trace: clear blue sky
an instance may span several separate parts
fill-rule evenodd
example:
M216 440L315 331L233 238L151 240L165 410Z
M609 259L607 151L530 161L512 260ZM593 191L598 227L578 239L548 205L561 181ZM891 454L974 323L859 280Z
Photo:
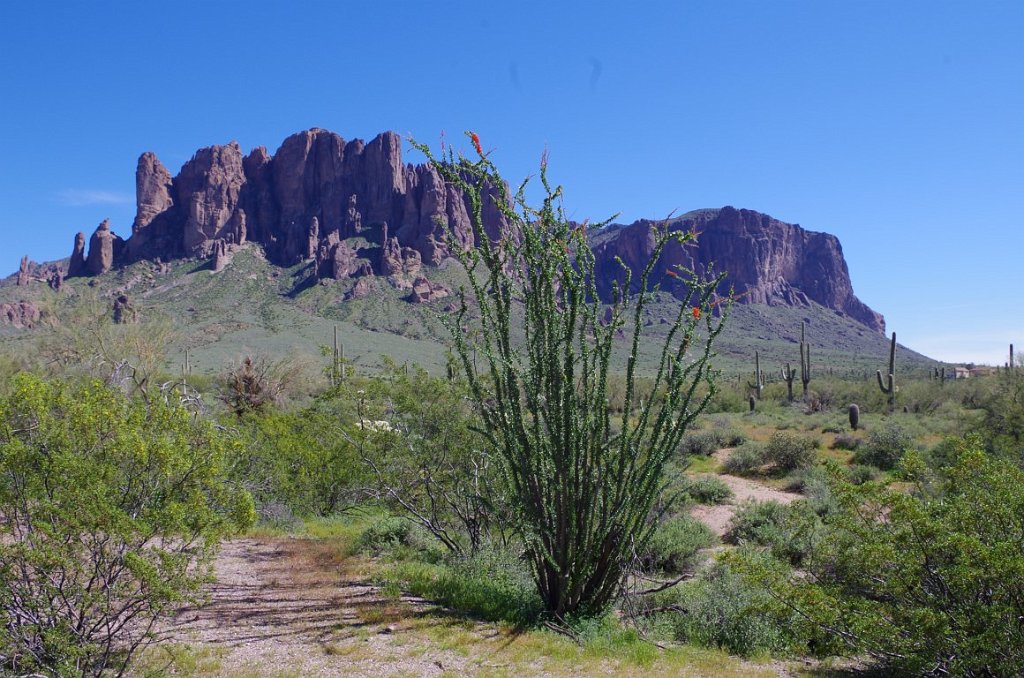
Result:
M473 128L511 180L533 172L545 145L550 149L552 177L567 188L567 203L577 217L601 218L619 212L623 221L730 203L840 236L858 296L884 315L902 343L940 359L1002 363L1011 340L1024 348L1021 233L1024 220L1024 1L702 1L615 3L515 2L371 2L274 3L208 1L169 3L6 2L0 6L0 186L1 272L13 272L22 253L41 261L69 255L74 234L110 216L115 232L128 236L134 212L134 168L139 153L154 150L173 173L200 147L235 139L246 149L263 144L273 152L288 133L315 126L367 139L388 128L434 143L444 129L452 139Z

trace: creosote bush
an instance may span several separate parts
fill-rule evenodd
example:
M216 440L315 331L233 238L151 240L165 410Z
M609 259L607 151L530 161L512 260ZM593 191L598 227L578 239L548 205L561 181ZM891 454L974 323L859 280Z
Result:
M672 518L657 526L648 544L646 553L640 558L645 570L672 573L681 573L692 567L700 550L710 547L715 543L715 537L709 528L702 523L688 516L683 515Z
M728 473L738 475L746 475L752 473L766 464L767 460L766 453L766 446L762 443L755 441L748 441L733 451L723 464L723 469Z
M815 461L818 442L815 438L786 432L778 431L771 436L765 448L765 455L766 461L775 465L779 471L790 471L810 466Z
M734 494L728 485L717 476L709 475L705 475L694 478L687 479L683 485L682 491L693 501L700 504L721 504L731 499Z
M665 484L665 468L686 431L717 390L710 347L722 329L728 306L720 317L711 312L713 296L722 276L706 278L661 260L666 248L692 244L697 234L653 227L647 265L637 274L624 266L615 277L610 307L598 298L596 261L587 238L587 225L570 221L561 206L562 190L549 184L545 158L539 171L544 198L537 208L527 203L525 183L512 195L475 134L469 134L476 152L472 160L450 151L439 159L417 143L441 177L466 195L475 246L469 247L452 233L447 245L468 273L468 288L458 290L458 310L445 318L490 450L499 455L509 488L515 529L521 537L544 608L556 617L603 614L620 591L634 552L643 552L652 534L651 510ZM680 301L679 312L670 324L650 383L638 390L637 358L644 327L644 309L663 285ZM613 425L609 396L609 364L616 349L627 352L622 411ZM495 216L485 229L484 212Z
M891 422L882 428L871 431L863 444L859 446L854 457L855 463L875 466L884 470L893 469L908 449L912 449L914 445L914 439L903 427L896 423Z

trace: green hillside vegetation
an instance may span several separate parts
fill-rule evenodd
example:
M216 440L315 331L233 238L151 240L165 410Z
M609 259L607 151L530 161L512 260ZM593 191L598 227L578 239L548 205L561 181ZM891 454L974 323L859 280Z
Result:
M216 376L247 353L312 365L337 328L346 359L359 371L376 374L388 360L418 365L435 375L445 373L448 335L439 319L454 300L453 296L425 305L406 301L407 291L396 289L383 278L373 279L368 296L345 300L354 280L310 284L310 263L282 269L267 262L258 246L250 245L235 253L226 269L214 274L207 261L171 261L168 273L158 274L152 264L144 261L94 278L68 279L59 293L40 283L18 288L10 279L0 285L0 303L28 300L45 309L47 325L66 326L80 321L83 315L107 314L116 295L127 294L141 321L166 323L173 331L166 349L165 371L180 371L187 348L192 371ZM784 364L798 365L801 322L805 322L815 379L828 374L854 379L873 378L874 371L885 366L886 338L833 311L814 304L809 308L734 304L729 322L716 344L716 365L727 378L752 379L754 351L759 352L768 382L779 381ZM644 315L648 326L638 365L642 374L651 372L657 349L678 309L678 302L667 293L656 294ZM0 326L0 342L16 354L33 354L39 333ZM938 364L901 346L899 355L901 372L924 374ZM458 266L451 262L428 272L431 280L455 289L466 281ZM612 363L617 370L625 369L625 342L620 340Z

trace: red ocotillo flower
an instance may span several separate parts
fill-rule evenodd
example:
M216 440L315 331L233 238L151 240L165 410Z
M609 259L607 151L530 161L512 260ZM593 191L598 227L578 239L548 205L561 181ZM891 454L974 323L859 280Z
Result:
M694 306L691 310L692 315L694 319L695 320L699 320L701 316L701 309L698 307Z
M471 140L476 151L479 155L483 155L481 143L478 135L473 132L469 132L468 134Z
M671 269L666 271L666 275L673 278L678 278L678 274L673 270L672 271Z

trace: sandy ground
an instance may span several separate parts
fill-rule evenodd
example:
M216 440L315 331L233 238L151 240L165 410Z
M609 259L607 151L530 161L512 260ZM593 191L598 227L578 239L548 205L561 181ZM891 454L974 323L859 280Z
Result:
M720 538L728 532L729 524L739 505L748 501L774 501L786 504L801 498L799 494L770 488L754 480L724 474L717 476L733 490L734 497L729 504L710 506L697 506L690 510L690 515L704 523ZM715 453L714 458L721 464L732 451L723 449Z
M438 676L445 673L460 674L466 659L455 652L431 649L429 645L409 644L407 631L430 606L414 597L384 598L377 589L344 574L339 557L327 543L310 540L281 538L277 539L243 539L226 542L216 562L217 582L209 587L210 599L202 608L182 610L166 627L167 641L205 649L217 659L216 675L275 676Z

